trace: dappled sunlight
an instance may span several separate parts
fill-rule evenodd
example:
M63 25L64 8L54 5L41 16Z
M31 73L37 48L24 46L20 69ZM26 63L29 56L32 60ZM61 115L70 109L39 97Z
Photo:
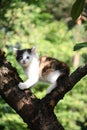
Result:
M7 60L12 64L12 66L16 68L19 75L22 79L24 81L27 79L22 68L20 66L15 59L15 56L13 52L13 47L16 47L20 49L29 48L33 46L37 46L37 51L40 56L50 56L66 62L70 68L70 72L72 72L79 66L82 65L87 62L87 48L83 48L82 50L78 50L81 46L81 45L85 47L86 42L83 43L85 44L80 44L80 47L74 45L76 44L76 43L84 41L87 41L87 23L83 18L80 25L78 25L78 23L72 21L71 17L70 16L70 11L72 6L73 0L59 0L61 1L55 0L46 0L42 1L38 0L32 0L28 1L24 0L20 1L16 0L11 1L11 2L5 0L1 2L1 7L0 5L1 10L0 15L1 16L0 23L0 49L2 49L5 51ZM81 128L85 128L85 124L87 124L86 117L87 119L87 76L84 78L67 94L65 96L59 103L55 108L55 113L57 117L66 130L84 130ZM3 101L1 97L0 98L0 130L15 130L13 129L22 130L27 130L27 126L13 110ZM35 87L31 88L30 89L33 94L39 99L45 98L46 94L46 89L47 91L49 85L48 84L38 83ZM74 66L74 61L78 61L78 65ZM78 51L74 52L73 50L74 46L75 46ZM20 100L19 103L19 110L24 104L23 105L22 103L20 107ZM80 55L78 59L76 59L76 55ZM10 90L7 92L10 93Z

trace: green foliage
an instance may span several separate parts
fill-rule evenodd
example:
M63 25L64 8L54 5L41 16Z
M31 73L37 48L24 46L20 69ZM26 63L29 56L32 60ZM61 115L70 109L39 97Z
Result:
M76 51L82 48L83 48L87 47L87 42L83 42L85 43L80 43L75 45L74 47L74 51Z
M23 122L21 118L16 114L14 110L7 105L1 98L0 96L0 130L15 130L13 129L21 130L25 130L23 129L28 130L27 127L28 126L24 123Z
M85 0L80 0L82 1L76 0L72 7L71 14L72 17L75 22L76 20L80 15L82 13L85 2Z
M86 95L87 91L86 87L87 81L87 77L85 77L82 81L81 83L81 81L67 94L66 95L63 100L59 102L58 107L56 105L55 112L56 114L64 126L65 130L81 130L82 127L82 129L85 128L84 130L86 130L87 128L87 120L85 123L85 121L87 117L87 109L86 111L87 105ZM78 123L79 122L81 123Z
M70 67L73 72L73 65L72 58L74 54L73 49L74 44L75 46L75 42L80 41L86 39L86 34L87 36L85 29L86 26L76 26L71 30L68 29L67 23L65 18L70 14L69 10L70 10L73 0L60 0L62 1L54 0L29 0L31 1L23 0L19 0L21 1L15 0L8 0L10 1L2 0L0 6L1 7L0 14L0 48L4 50L6 52L6 56L13 66L16 67L18 72L20 76L24 81L26 80L26 76L25 76L23 71L19 64L16 62L15 57L12 51L12 46L17 46L22 49L25 48L31 47L35 44L37 46L37 50L40 55L46 55L54 57L66 62ZM87 103L86 99L87 91L86 86L87 82L86 77L76 85L76 86L73 90L68 93L55 109L55 113L60 120L61 124L62 123L66 130L77 130L81 130L82 126L87 128L85 118L86 120L87 111L86 113ZM0 98L0 129L3 130L12 130L16 129L20 130L24 129L27 130L27 127L17 114ZM48 85L49 84L38 83L35 87L31 88L31 90L37 97L41 99L45 96ZM82 61L81 59L82 64L87 61L87 55L85 55L85 51L82 51ZM76 17L78 13L77 13L75 17ZM78 49L78 45L76 45L77 47ZM79 124L78 126L78 122L80 122ZM73 16L74 18L74 13ZM81 43L80 46L81 48Z
M48 0L48 2L46 2L46 11L50 13L54 16L54 18L58 20L62 19L66 18L65 19L69 16L71 8L71 7L73 0Z

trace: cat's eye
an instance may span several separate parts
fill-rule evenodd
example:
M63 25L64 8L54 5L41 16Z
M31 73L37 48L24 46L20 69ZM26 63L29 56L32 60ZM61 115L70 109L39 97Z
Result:
M29 56L27 56L27 59L29 59Z
M24 57L20 56L20 60Z

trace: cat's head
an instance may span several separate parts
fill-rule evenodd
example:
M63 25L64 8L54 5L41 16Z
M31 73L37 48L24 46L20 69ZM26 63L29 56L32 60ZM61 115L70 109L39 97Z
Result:
M37 53L36 52L36 47L32 47L34 48L20 50L16 48L14 48L14 51L16 55L16 59L18 63L21 63L19 64L23 67L27 67L30 63L31 61L32 63L32 60L35 56L36 58Z

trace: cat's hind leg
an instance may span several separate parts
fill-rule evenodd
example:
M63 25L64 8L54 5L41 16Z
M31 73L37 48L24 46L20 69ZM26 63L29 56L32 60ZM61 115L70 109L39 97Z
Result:
M52 90L56 88L57 84L55 81L54 83L49 86L47 90L46 94L49 94Z

